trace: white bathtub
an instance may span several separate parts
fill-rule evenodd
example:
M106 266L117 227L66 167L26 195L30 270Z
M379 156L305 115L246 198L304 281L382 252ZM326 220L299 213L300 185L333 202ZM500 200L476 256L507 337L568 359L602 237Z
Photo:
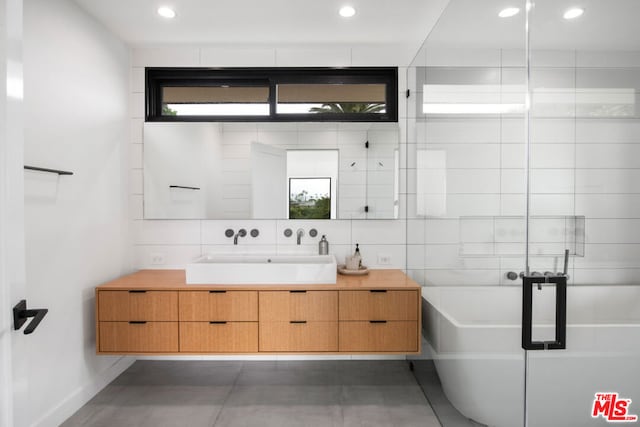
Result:
M521 348L521 287L478 286L474 287L423 287L423 329L445 393L453 405L464 415L483 424L499 427L523 426L524 352ZM629 413L640 415L640 286L572 286L567 291L567 350L529 352L529 426L534 427L578 427L608 425L602 418L592 419L591 410L595 392L618 392L621 397L632 399ZM552 339L555 288L548 287L534 295L534 323L544 325L534 330L533 339Z

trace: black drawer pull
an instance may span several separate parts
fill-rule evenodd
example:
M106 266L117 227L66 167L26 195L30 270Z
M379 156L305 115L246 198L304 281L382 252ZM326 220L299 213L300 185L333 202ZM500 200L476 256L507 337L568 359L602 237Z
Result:
M148 322L144 321L130 321L127 323L132 324L145 324Z
M376 324L383 324L388 322L385 320L370 320L369 323Z
M127 292L132 293L145 293L148 291L144 290L130 290Z
M227 322L225 321L210 321L209 324L227 324Z
M290 321L291 324L305 324L308 322L306 321Z
M386 290L374 289L376 290L370 290L371 293L385 293L388 291Z
M305 293L308 291L304 290L291 290L288 292L293 293Z
M217 293L222 294L220 293L225 293L228 291L224 290L209 290L209 293Z

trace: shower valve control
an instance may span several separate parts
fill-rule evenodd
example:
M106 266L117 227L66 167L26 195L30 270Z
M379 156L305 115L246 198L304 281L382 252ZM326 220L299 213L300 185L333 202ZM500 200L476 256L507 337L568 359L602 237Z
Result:
M506 273L506 275L507 279L511 280L515 280L518 279L519 276L516 272L510 271Z

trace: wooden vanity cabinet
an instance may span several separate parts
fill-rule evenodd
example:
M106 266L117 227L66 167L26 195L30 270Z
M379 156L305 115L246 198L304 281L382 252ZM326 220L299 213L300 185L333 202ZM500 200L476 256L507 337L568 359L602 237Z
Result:
M258 322L258 291L208 290L200 291L183 291L179 292L179 319L181 322L188 321L201 321L254 322Z
M258 291L205 290L201 291L179 291L179 344L180 352L189 353L253 353L258 351Z
M170 353L178 351L178 291L132 290L104 290L96 293L97 320L98 324L97 343L98 351L106 353Z
M100 321L178 321L178 292L173 291L133 290L105 290L100 293L98 312Z
M420 347L419 323L420 315L420 294L418 290L401 290L373 289L372 290L340 291L339 334L339 352L418 352Z
M338 348L338 291L322 291L290 290L288 291L260 291L259 318L259 351L264 352L336 352Z
M373 270L368 276L358 277L339 276L336 285L283 286L273 285L247 286L223 286L185 285L184 270L143 270L96 288L96 346L98 354L232 354L287 353L388 353L420 353L421 305L420 287L399 270Z

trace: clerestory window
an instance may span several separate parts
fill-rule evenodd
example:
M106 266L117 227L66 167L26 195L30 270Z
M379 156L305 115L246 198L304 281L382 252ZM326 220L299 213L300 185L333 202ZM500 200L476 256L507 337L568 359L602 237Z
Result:
M395 122L398 118L397 68L391 67L353 68L228 68L222 69L200 68L146 68L146 121L322 121Z

